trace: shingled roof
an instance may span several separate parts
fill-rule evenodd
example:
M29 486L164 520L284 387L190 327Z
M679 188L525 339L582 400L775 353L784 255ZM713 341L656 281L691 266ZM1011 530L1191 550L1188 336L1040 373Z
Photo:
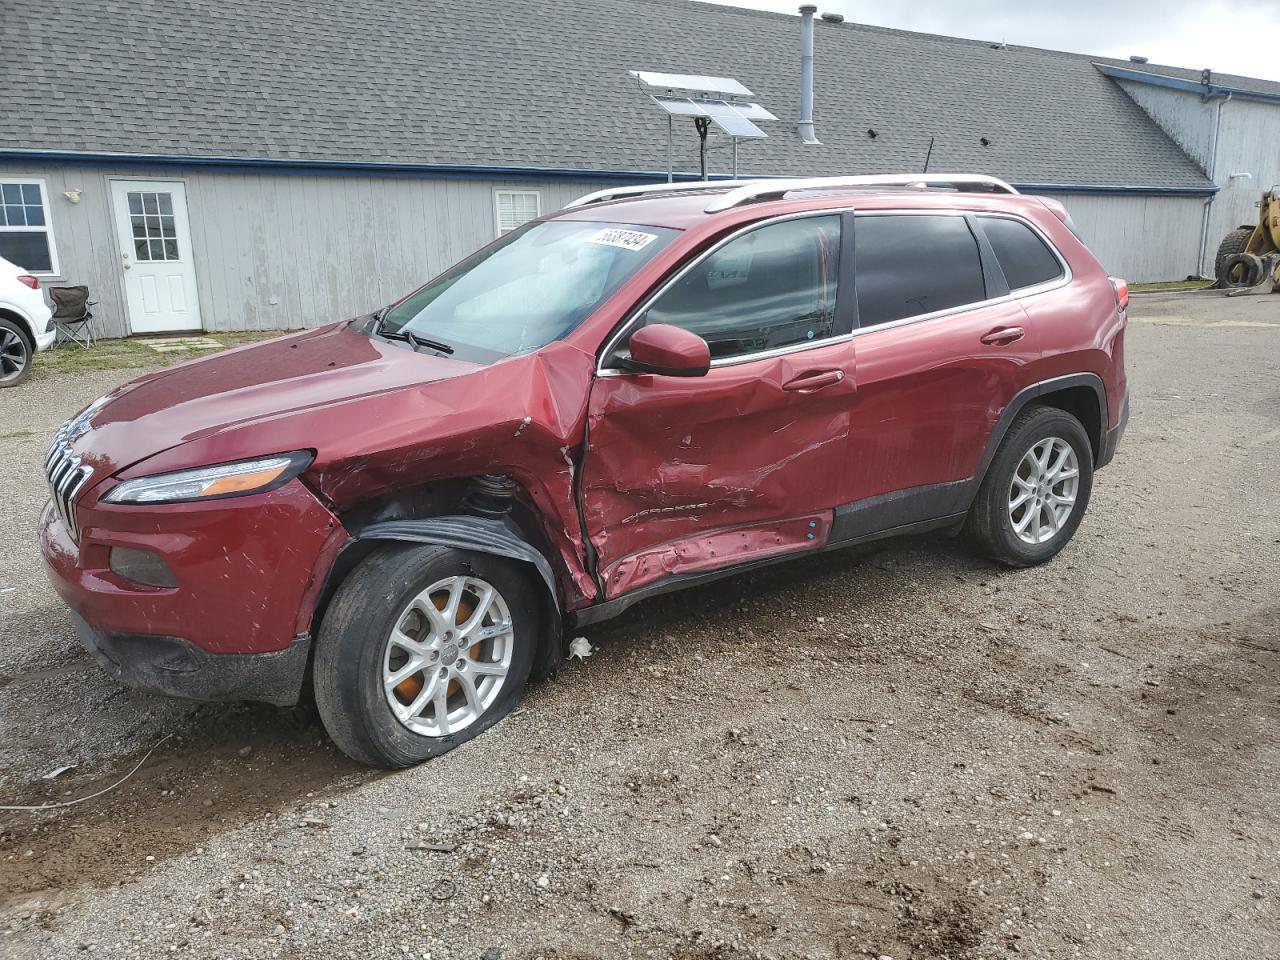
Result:
M11 0L0 96L0 143L9 149L287 160L478 165L620 171L665 170L667 123L626 72L638 69L734 76L784 121L765 125L771 139L741 143L743 173L824 175L921 169L932 137L931 169L986 172L1018 183L1200 188L1210 185L1200 168L1088 57L849 24L817 23L816 120L821 146L803 147L793 131L798 109L798 19L790 16L675 0L519 0L480 7L454 0L326 0L267 4L249 0L66 0ZM687 122L676 130L678 168L696 170L696 136ZM714 171L727 173L728 151L723 142L711 154Z

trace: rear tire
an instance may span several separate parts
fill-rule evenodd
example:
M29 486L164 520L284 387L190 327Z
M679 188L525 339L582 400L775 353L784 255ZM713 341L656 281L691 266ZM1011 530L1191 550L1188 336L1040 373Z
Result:
M1078 527L1090 500L1093 472L1093 449L1080 420L1058 408L1034 405L1019 413L999 446L972 505L964 527L964 535L974 550L1012 567L1028 567L1048 561L1068 543Z
M0 388L16 387L26 380L30 374L35 350L34 345L24 328L15 321L0 317Z
M360 763L389 768L406 767L446 752L478 735L509 713L520 700L528 680L537 643L539 601L526 576L514 563L493 556L439 546L395 545L379 549L357 565L334 594L320 629L314 658L313 685L317 710L329 735L342 751Z

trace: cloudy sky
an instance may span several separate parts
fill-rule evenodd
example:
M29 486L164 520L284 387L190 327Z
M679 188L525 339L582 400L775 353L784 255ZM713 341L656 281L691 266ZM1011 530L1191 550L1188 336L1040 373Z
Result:
M821 12L840 12L850 21L932 33L1123 58L1133 54L1148 56L1152 62L1199 69L1209 67L1217 71L1280 81L1280 3L1275 0L1004 0L914 0L910 4L895 0L814 0ZM731 5L795 13L801 0L710 0Z

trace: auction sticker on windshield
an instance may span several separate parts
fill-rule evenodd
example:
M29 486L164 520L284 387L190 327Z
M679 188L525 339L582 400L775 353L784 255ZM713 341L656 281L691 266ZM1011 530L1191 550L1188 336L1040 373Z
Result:
M616 246L631 250L640 250L656 239L657 235L640 231L629 230L617 228L605 228L590 238L590 242L600 244Z

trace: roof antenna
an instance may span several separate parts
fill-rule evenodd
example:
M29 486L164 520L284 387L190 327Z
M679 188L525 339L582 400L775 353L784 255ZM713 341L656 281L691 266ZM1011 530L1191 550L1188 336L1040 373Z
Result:
M934 147L935 138L931 135L922 173L927 173L929 168L932 151Z

